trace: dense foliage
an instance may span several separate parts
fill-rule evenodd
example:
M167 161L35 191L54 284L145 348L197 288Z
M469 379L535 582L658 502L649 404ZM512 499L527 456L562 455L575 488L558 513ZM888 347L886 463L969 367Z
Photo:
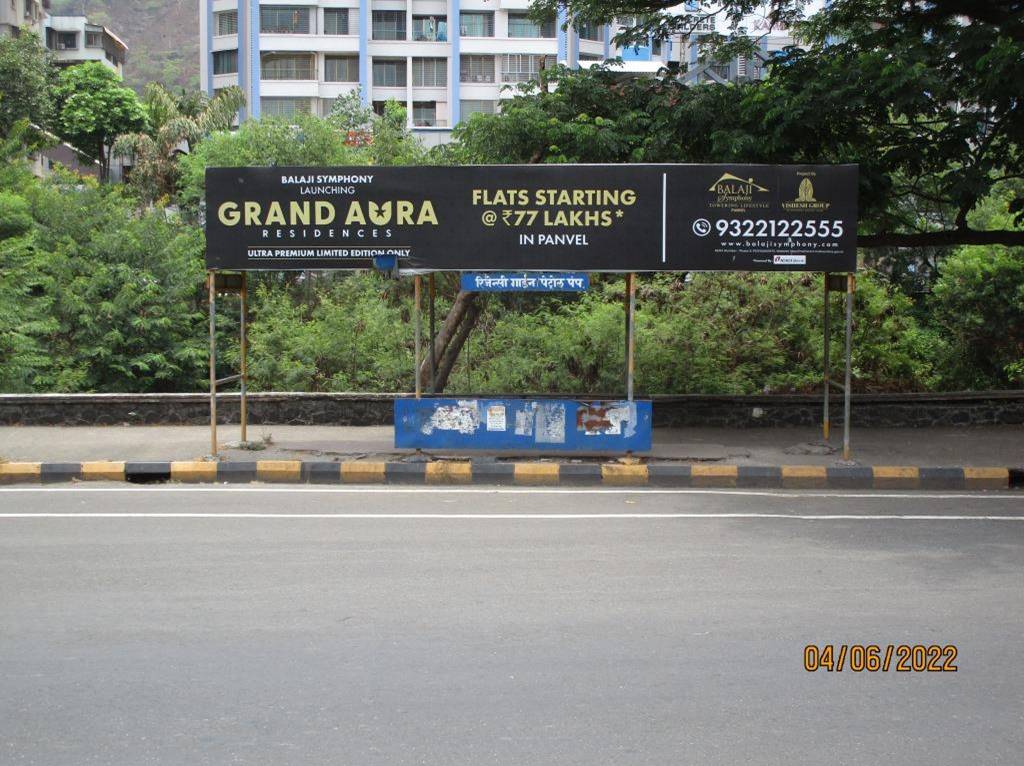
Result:
M18 122L26 122L40 126L48 125L53 111L53 96L51 88L57 73L51 65L49 52L30 34L4 40L0 46L0 136L6 136Z
M163 207L140 210L121 189L65 177L40 181L7 165L0 180L0 352L0 391L190 391L203 389L207 375L202 230ZM650 393L811 391L820 382L822 357L820 275L694 274L641 277L638 289L637 389ZM885 391L1007 387L1024 385L1024 257L1013 249L965 246L946 259L933 291L915 303L885 275L867 272L858 280L854 364L857 390ZM267 275L253 281L250 368L256 390L408 390L412 385L412 297L409 283L375 274ZM623 345L623 280L619 277L596 278L592 291L580 297L489 297L450 380L449 391L614 393L622 389ZM237 361L234 299L225 299L221 319L224 375ZM842 319L839 299L834 297L833 360L840 359ZM253 122L239 136L276 135L277 126ZM443 316L451 301L451 291L441 289L437 312ZM1006 200L993 199L992 214L1008 215ZM213 156L227 150L215 139L204 145Z
M179 154L190 150L212 132L229 130L239 109L245 104L245 96L240 88L233 86L221 89L212 99L204 93L173 95L160 84L151 84L146 88L143 103L148 119L147 130L138 132L126 132L118 136L111 149L111 154L133 161L130 182L144 202L153 202L159 199L169 200L177 194L180 175Z
M120 135L139 131L147 127L147 114L134 91L123 86L118 76L100 62L88 61L60 71L54 93L57 111L56 130L72 145L100 162L101 177L106 178L109 166L108 146Z
M941 0L919 3L896 0L832 0L805 20L806 0L736 1L681 5L673 0L537 0L532 7L539 16L564 8L569 16L601 24L625 17L633 20L617 38L624 44L689 32L713 13L737 34L701 36L704 59L724 62L741 51L753 56L758 34L777 26L793 29L798 43L771 59L768 78L729 86L688 87L671 70L658 82L638 78L627 84L611 71L591 83L586 75L557 74L558 90L525 97L512 120L487 116L464 132L472 149L484 158L506 148L523 161L601 161L608 156L630 158L622 161L859 163L861 176L862 245L941 246L964 244L1024 244L1024 231L1017 229L979 230L969 226L969 214L999 182L1024 176L1024 5L1018 0L988 0L966 4ZM1024 195L1011 201L1018 224L1024 222ZM751 14L765 17L746 34Z
M339 99L330 117L248 121L234 132L225 130L241 94L229 90L216 99L151 86L143 100L88 64L67 70L58 78L37 43L0 40L0 391L191 391L204 389L208 375L203 250L204 176L207 166L374 165L475 162L858 161L862 169L863 235L930 238L927 248L874 248L858 281L854 351L855 388L872 391L1024 387L1024 249L993 243L1020 236L1020 115L1014 112L1019 33L984 19L974 31L954 28L944 16L924 21L914 6L888 28L864 23L854 4L837 0L828 12L845 36L829 42L820 18L806 28L813 46L780 59L767 83L683 88L675 79L624 79L611 69L546 71L556 88L524 85L498 116L477 115L456 130L457 142L429 153L410 135L403 106L390 101L380 117L368 112L356 95ZM668 274L638 279L637 389L646 393L733 393L807 391L821 385L821 275ZM413 387L412 284L374 273L251 275L250 367L254 389L396 391ZM624 352L623 279L595 275L592 291L580 296L474 296L459 292L455 279L439 277L437 317L469 316L447 391L620 393ZM46 136L33 123L79 142L104 159L104 149L119 133L118 149L137 160L132 183L114 186L59 173L44 181L30 175L25 158ZM237 303L225 298L220 319L221 376L237 368ZM832 358L839 364L842 315L835 297ZM44 84L42 95L19 87L19 78ZM864 5L892 16L895 5L880 1Z
M160 208L140 213L121 189L61 174L43 183L25 174L15 179L8 168L0 203L6 224L0 231L0 339L0 391L155 391L194 390L205 374L202 233Z

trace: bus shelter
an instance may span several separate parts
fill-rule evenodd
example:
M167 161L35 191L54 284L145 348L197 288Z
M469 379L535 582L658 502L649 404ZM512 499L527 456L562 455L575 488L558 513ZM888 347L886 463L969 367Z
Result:
M240 383L242 441L247 440L247 272L262 270L347 270L376 268L414 279L415 396L395 402L396 447L558 451L634 452L650 449L652 402L634 400L636 274L667 271L811 271L824 273L823 435L830 437L830 390L843 390L843 455L849 460L852 315L856 265L857 167L852 165L533 165L517 166L306 168L210 168L207 172L207 261L210 316L211 453L217 454L217 389L232 382ZM590 272L625 274L625 399L612 401L528 399L424 399L421 382L423 275L428 277L432 337L434 273L459 272L463 290L559 292L585 289ZM231 293L239 295L241 364L238 375L216 378L216 296ZM832 380L830 353L830 294L845 293L844 381Z

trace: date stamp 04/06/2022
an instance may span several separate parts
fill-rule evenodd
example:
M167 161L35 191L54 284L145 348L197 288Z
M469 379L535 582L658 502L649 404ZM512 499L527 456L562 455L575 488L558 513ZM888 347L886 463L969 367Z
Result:
M856 673L865 672L957 672L956 660L958 653L956 645L889 644L885 645L869 644L809 644L804 647L803 657L804 669L809 672L823 671L834 672L851 671Z

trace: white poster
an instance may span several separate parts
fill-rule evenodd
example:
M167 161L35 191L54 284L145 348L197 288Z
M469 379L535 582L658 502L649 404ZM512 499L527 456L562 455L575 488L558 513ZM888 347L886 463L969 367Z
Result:
M486 422L487 431L506 431L506 409L504 405L500 404L494 404L487 407Z

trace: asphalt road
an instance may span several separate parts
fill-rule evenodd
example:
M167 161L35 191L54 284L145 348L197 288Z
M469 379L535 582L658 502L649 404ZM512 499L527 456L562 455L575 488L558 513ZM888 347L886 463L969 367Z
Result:
M1020 764L1024 750L1024 496L802 495L798 493L470 491L151 488L0 490L0 764L54 764L332 764L473 764ZM957 673L806 672L802 663L805 644L956 644Z

